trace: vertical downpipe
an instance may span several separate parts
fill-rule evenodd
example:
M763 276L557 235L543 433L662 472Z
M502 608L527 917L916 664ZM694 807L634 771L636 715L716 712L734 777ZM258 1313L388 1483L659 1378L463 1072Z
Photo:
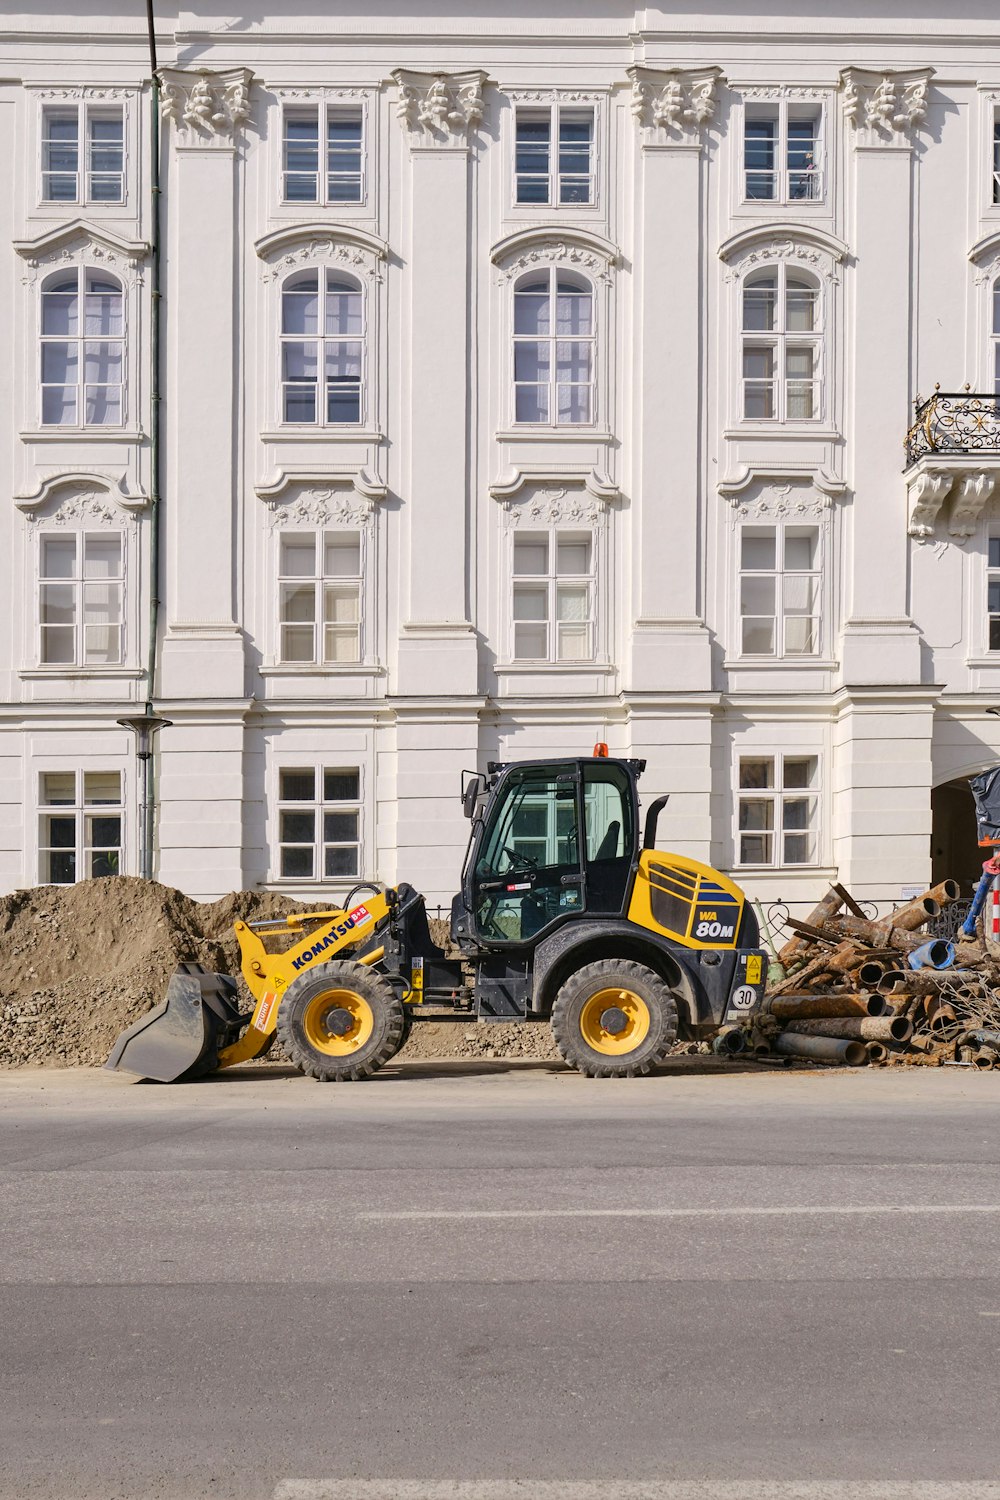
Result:
M146 0L151 82L150 165L151 202L150 211L150 274L151 278L150 389L151 394L150 437L149 614L145 717L153 717L160 603L159 590L160 553L160 330L161 310L160 267L160 88L156 50L153 0ZM142 761L143 823L141 845L141 876L152 880L155 818L155 787L150 742L147 757Z

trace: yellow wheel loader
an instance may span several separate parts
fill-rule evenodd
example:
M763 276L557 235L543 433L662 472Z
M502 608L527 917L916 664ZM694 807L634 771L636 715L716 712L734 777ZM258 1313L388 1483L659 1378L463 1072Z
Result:
M305 1073L324 1081L365 1079L400 1050L414 1021L448 1014L491 1022L549 1019L565 1061L594 1078L644 1074L664 1058L678 1037L706 1037L754 1012L762 1000L767 965L754 913L740 889L722 874L689 858L655 851L656 824L667 797L652 802L640 837L637 786L645 761L592 757L489 765L486 774L465 772L461 796L472 827L459 892L452 902L450 955L432 941L423 897L411 887L356 886L340 911L296 914L280 921L236 923L243 975L256 1003L250 1016L239 1013L236 980L189 963L174 972L164 1002L119 1037L107 1066L166 1082L193 1078L258 1057L278 1037L287 1056Z

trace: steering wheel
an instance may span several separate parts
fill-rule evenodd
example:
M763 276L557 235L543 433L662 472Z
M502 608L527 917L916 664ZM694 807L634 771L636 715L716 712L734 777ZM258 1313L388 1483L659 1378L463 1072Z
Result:
M538 860L510 847L504 847L503 852L509 860L509 869L519 869L525 872L532 872L538 870Z

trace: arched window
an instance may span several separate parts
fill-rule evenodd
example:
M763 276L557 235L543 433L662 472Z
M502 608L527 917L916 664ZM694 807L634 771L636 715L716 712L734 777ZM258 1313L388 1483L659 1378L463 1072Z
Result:
M749 421L796 421L817 419L822 415L821 386L821 354L822 348L819 286L810 276L781 263L771 269L751 274L744 283L742 297L742 417Z
M42 425L70 426L118 426L123 422L124 298L121 283L106 272L81 268L48 276L42 287L40 368Z
M313 270L294 275L283 283L281 314L282 419L285 423L330 426L361 423L363 408L365 317L364 295L359 282L338 272Z
M514 295L514 414L516 422L555 425L591 423L594 418L594 380L595 346L593 289L586 279L553 267L546 271L529 273L516 283Z

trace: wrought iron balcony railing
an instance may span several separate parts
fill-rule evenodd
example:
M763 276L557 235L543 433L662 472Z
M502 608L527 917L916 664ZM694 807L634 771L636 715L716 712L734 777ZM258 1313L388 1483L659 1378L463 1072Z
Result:
M939 454L952 456L992 454L1000 458L1000 394L950 393L936 391L930 398L916 401L914 422L906 435L906 468L910 467L922 457Z

